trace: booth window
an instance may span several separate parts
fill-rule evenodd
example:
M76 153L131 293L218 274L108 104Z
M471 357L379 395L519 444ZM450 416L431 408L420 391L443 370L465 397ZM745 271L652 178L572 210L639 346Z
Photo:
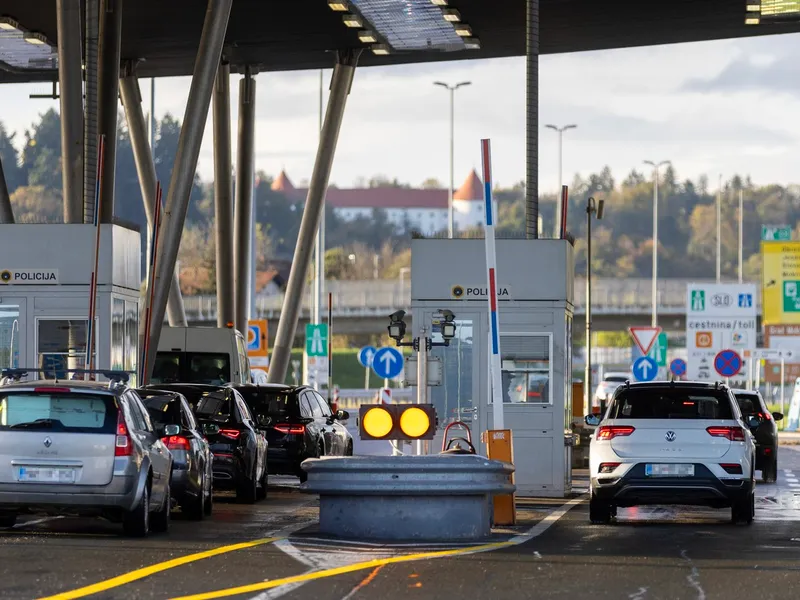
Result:
M138 362L138 342L139 316L138 303L134 301L125 301L125 318L124 322L125 332L124 365L124 370L130 373L136 373Z
M86 367L87 319L55 319L39 318L37 326L37 339L38 367L50 371L44 374L46 379L51 379L55 377L65 378L67 369L80 369ZM96 359L97 338L95 334L93 357Z
M17 305L2 305L0 308L0 367L5 368L7 367L14 368L19 366L20 320L20 307Z
M548 334L540 334L516 335L501 335L500 349L501 353L503 403L528 404L552 404L552 385L552 337Z
M114 298L112 301L111 344L111 370L124 370L125 340L125 303L123 299Z

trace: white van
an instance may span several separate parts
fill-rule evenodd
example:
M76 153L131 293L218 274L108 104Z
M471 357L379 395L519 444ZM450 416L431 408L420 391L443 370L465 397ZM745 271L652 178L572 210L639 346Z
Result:
M217 385L224 385L230 383L242 384L251 382L250 367L243 335L237 330L229 328L181 327L163 327L161 334L151 383L199 383Z

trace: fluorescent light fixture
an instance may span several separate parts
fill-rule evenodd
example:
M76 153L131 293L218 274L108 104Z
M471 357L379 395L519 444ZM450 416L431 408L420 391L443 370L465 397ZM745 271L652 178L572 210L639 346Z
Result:
M454 9L443 9L442 12L444 19L449 22L460 22L461 16L458 10Z
M362 28L364 24L362 20L356 15L351 14L347 14L343 16L343 21L346 26L350 28Z
M753 15L748 15L745 20L745 25L759 25L760 23L760 15L756 14L751 14Z
M346 12L349 8L346 1L342 0L328 0L328 5L331 10L339 12Z
M448 0L431 0L432 4L436 5L437 6L447 6L448 4Z
M481 46L480 40L476 37L468 37L463 40L466 49L471 50L480 50Z
M751 12L760 12L761 8L761 5L759 1L751 0L747 0L746 11Z
M358 33L359 40L363 43L368 44L373 44L378 42L378 38L376 34L369 30L363 30Z
M470 37L472 34L472 30L470 26L466 24L460 23L454 26L455 31L459 36L464 37Z
M34 32L27 32L23 34L23 39L27 42L34 45L47 45L48 43L47 39L41 34Z
M19 23L16 21L8 17L0 17L0 30L9 31L16 31L20 29Z
M378 55L387 55L390 53L390 49L388 45L384 44L374 44L371 48L373 54Z

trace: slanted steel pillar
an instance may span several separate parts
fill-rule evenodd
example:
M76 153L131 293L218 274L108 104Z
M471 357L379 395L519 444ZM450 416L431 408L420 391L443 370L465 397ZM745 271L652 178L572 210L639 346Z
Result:
M148 227L152 229L154 218L154 211L156 194L157 176L149 143L147 126L142 107L142 99L137 77L131 74L127 73L120 81L120 93L127 120L133 152L141 189L143 201ZM177 275L173 272L167 307L167 315L170 326L177 327L186 327L187 321L183 301L180 290ZM145 330L140 326L142 334Z
M539 69L539 10L540 0L527 0L526 41L526 169L525 211L526 217L526 238L536 240L539 236L538 226L539 212L538 187L538 145L539 123L538 115Z
M217 326L221 328L235 322L234 301L233 219L233 206L230 111L230 65L224 62L218 68L213 98L214 164L215 178L214 183L215 205Z
M311 255L322 212L339 133L360 50L347 50L338 52L331 82L330 92L320 140L297 241L288 283L273 350L268 377L269 383L282 383L285 379L289 364L306 278L311 260Z
M10 196L2 165L2 161L0 158L0 224L14 224L14 219L12 207L10 200Z
M81 223L83 219L83 98L82 82L81 9L80 0L57 0L58 63L59 73L61 121L62 174L63 187L64 223Z
M220 61L231 8L232 0L209 0L181 131L163 217L159 230L159 254L156 272L150 336L150 346L157 350L165 314L170 283L175 270L176 262L206 121L210 106L216 72ZM147 379L152 375L156 352L150 352L146 367Z
M98 70L99 18L100 0L85 0L85 46L84 50L85 64L84 78L85 82L85 104L83 162L84 179L83 188L83 223L92 223L94 218L95 192L95 187L97 175L98 129Z
M240 80L239 91L239 116L236 184L236 197L234 219L234 233L235 313L235 326L241 333L246 333L250 315L252 246L254 177L255 111L255 98L256 86L249 67L246 67L244 77Z
M98 110L98 127L100 135L105 135L105 153L103 166L100 214L102 223L112 223L114 207L115 174L116 160L119 83L121 52L122 0L103 0L101 4L100 21L100 38L98 58L99 69L98 86L99 93Z

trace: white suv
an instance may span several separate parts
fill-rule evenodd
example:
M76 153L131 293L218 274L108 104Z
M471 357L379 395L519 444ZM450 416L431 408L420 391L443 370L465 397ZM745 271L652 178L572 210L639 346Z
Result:
M732 522L750 524L754 516L754 489L755 445L747 423L743 421L737 402L728 388L720 383L660 382L656 383L626 383L615 391L604 417L593 415L586 416L586 425L597 426L590 448L590 471L591 483L590 520L594 523L609 523L616 514L616 508L643 505L696 505L717 508L732 507Z

